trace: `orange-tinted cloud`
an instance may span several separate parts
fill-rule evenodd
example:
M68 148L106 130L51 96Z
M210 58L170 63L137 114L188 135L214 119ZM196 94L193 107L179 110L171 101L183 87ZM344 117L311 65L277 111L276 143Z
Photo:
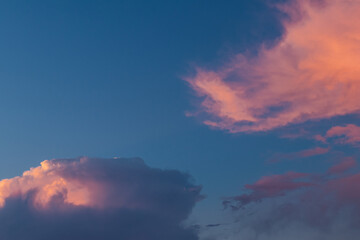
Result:
M9 179L0 180L0 207L4 207L7 198L25 195L31 190L35 190L37 191L34 203L37 207L46 208L53 198L59 195L63 195L65 203L69 204L87 206L94 206L102 204L96 197L99 194L102 188L93 182L82 182L75 178L67 178L62 175L62 170L68 167L66 162L59 162L46 160L41 163L41 166L25 171L22 176ZM84 161L88 161L83 157L80 161L71 163L74 168L78 168Z
M28 170L21 176L0 181L0 239L8 240L41 240L52 239L56 240L71 239L86 239L90 240L101 239L147 239L151 240L170 239L179 240L183 239L198 240L197 234L191 229L186 228L180 224L187 218L195 204L201 197L199 193L200 187L192 184L188 175L175 170L163 170L148 167L141 159L106 159L81 158L77 159L59 159L42 161L41 166Z
M360 64L360 0L336 0L322 1L298 0L279 7L291 17L283 21L285 31L281 39L271 48L262 47L256 57L249 57L239 54L231 62L216 70L198 69L196 75L187 79L190 85L203 100L200 108L208 114L208 119L203 120L205 124L232 132L241 132L264 131L296 123L317 119L324 119L354 113L360 111Z

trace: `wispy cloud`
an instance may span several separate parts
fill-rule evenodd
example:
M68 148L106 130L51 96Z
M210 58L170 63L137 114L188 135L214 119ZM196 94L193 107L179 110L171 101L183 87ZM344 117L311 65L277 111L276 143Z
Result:
M27 239L31 240L52 239L131 239L199 239L193 230L184 228L181 224L188 216L197 201L201 198L200 187L192 184L190 176L174 170L161 170L148 167L141 159L104 159L80 158L78 159L56 159L42 162L41 166L28 170L21 176L0 181L0 227L1 239L8 240L14 240Z
M268 198L272 198L282 196L289 192L297 190L301 188L306 187L313 185L312 181L300 181L309 176L308 174L293 172L289 172L285 174L279 175L264 176L256 182L252 184L245 185L245 189L252 191L250 194L245 194L238 196L230 198L224 201L224 207L231 206L233 210L240 209L249 204L255 202L259 202L264 199Z
M284 34L280 40L271 48L262 47L257 56L251 57L239 54L225 66L212 70L198 68L195 76L186 79L190 85L203 100L200 108L209 115L202 122L212 127L227 130L231 132L243 132L264 131L292 124L304 122L309 120L330 118L336 116L350 114L360 110L360 69L358 65L360 61L360 14L360 2L356 0L340 0L324 1L298 0L279 7L290 17L283 20Z
M253 184L245 185L245 189L250 192L235 197L224 199L225 206L230 207L239 217L233 227L234 231L237 231L237 237L243 237L246 239L269 240L278 239L305 239L309 240L324 239L338 240L336 239L350 240L354 239L359 235L360 205L360 173L356 165L355 159L349 157L343 159L337 164L329 168L326 172L321 174L309 173L300 173L290 172L283 174L267 176L261 178Z
M338 143L347 144L359 144L360 142L360 127L356 125L352 124L348 124L344 126L335 126L328 130L325 136L325 138L336 138Z
M351 157L346 157L348 158L344 158L341 162L336 165L333 166L327 171L331 174L337 174L342 173L350 169L355 167L357 164L356 160L355 159Z
M274 156L270 159L269 160L270 163L274 163L282 161L291 160L302 158L304 158L321 155L328 153L330 150L330 148L315 147L313 148L307 149L296 152L288 153L280 153L274 154Z

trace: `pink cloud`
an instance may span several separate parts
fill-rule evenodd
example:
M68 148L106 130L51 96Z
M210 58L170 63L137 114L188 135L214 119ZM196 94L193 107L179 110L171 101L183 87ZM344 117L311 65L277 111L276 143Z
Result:
M356 144L360 142L360 127L353 124L347 124L349 125L341 126L337 126L333 127L329 130L327 132L325 137L328 138L338 137L338 142L346 144Z
M309 240L324 239L338 240L336 239L350 240L355 239L359 236L360 222L360 173L358 168L355 168L357 162L352 158L345 158L336 165L332 166L327 172L322 174L308 173L288 173L263 177L254 183L245 186L247 193L224 200L225 206L230 207L239 215L234 226L238 225L238 231L234 236L250 239L270 240L281 239L305 239Z
M298 0L279 7L289 15L290 19L283 20L284 34L274 47L268 48L262 47L256 57L249 57L239 54L229 63L215 70L210 70L198 68L195 76L186 79L199 96L203 98L200 108L208 114L208 118L204 120L205 124L215 128L223 129L233 132L243 132L264 131L288 125L316 119L324 119L354 113L360 111L360 69L357 65L360 61L360 14L360 3L355 0L344 1L340 0L322 1Z
M339 202L338 204L349 204L354 205L360 208L360 173L356 173L356 174L349 175L342 178L332 180L326 185L326 189L330 192L335 192L337 198Z
M319 155L323 154L328 153L330 149L328 148L315 147L315 148L308 149L298 152L299 156L302 157L307 157Z
M357 191L358 187L356 186L360 185L360 173L351 174L351 173L339 176L338 175L356 167L356 161L353 157L348 157L343 159L337 164L329 168L326 175L312 174L308 173L288 172L284 174L273 175L261 177L259 180L252 184L245 185L245 189L250 191L250 193L234 197L233 200L238 203L241 208L242 206L268 198L280 197L303 188L316 189L323 191L331 190L332 193L337 192L346 192ZM358 207L360 208L360 195L355 195L359 197Z
M318 134L319 135L315 135L314 138L314 139L323 143L327 143L326 137L324 137Z
M249 194L245 194L232 198L238 204L231 206L236 209L241 208L250 203L254 202L258 202L264 199L268 198L272 198L282 196L289 192L294 191L306 187L310 186L314 183L307 181L298 181L307 177L308 177L308 174L292 172L289 172L282 175L277 175L265 176L260 179L256 182L252 184L245 185L245 189L253 191ZM229 204L229 201L224 201L225 206Z
M350 169L355 167L356 165L357 164L355 159L351 157L350 157L343 159L340 163L331 167L328 171L331 174L335 174L342 173Z
M314 147L316 148L312 148L303 150L297 152L289 153L277 153L268 161L273 163L285 160L292 160L300 158L305 158L320 155L328 153L330 150L330 148Z

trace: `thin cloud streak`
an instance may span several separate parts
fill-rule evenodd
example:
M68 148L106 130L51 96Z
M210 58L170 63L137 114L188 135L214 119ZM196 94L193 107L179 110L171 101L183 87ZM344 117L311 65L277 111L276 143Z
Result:
M276 163L282 161L298 159L303 158L311 157L325 154L329 153L330 149L330 148L315 147L313 148L307 149L296 152L288 153L278 153L273 156L268 162L271 163Z

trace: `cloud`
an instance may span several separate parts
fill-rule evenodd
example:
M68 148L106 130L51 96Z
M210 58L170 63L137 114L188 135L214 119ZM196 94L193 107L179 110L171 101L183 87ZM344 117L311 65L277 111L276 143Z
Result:
M201 197L200 192L201 188L191 183L191 176L174 170L162 170L148 167L141 159L108 159L80 158L78 159L58 159L42 161L41 166L25 171L22 176L0 181L0 239L5 240L30 239L28 240L55 239L123 239L136 240L165 239L198 239L194 230L183 227L182 222L187 218L195 204Z
M289 125L317 119L325 119L359 112L360 108L360 69L357 65L360 61L360 13L360 0L334 0L328 1L297 0L278 7L289 16L283 19L284 33L274 46L268 48L262 47L256 56L236 55L230 62L223 66L213 70L198 68L195 76L186 79L192 88L202 100L200 110L206 113L204 123L212 127L227 130L231 132L244 132L265 131Z
M238 196L230 198L224 201L224 205L226 206L230 205L234 210L242 208L248 204L255 202L259 202L264 199L282 196L291 191L297 190L301 188L310 186L314 183L306 181L297 181L308 176L308 174L292 172L288 172L288 173L281 175L264 176L256 182L252 184L245 185L245 189L253 191L249 194L245 194ZM234 205L232 205L233 202L237 203Z
M355 167L356 165L356 160L354 158L350 157L343 159L343 161L338 164L331 167L328 171L331 174L335 174L342 173L350 169Z
M352 158L344 158L338 164L331 167L324 174L304 173L297 173L291 172L283 174L262 177L254 183L244 186L249 193L225 199L224 204L232 209L237 217L232 227L233 231L229 233L228 239L242 238L252 240L277 240L281 239L308 240L335 240L339 239L346 240L356 239L360 233L360 172L356 165L356 161Z
M296 152L290 153L278 153L273 156L269 161L271 163L273 163L285 160L292 160L300 158L305 158L320 155L328 153L330 150L330 148L315 147L313 148L307 149Z
M353 124L348 124L344 126L335 126L328 130L325 137L328 138L338 137L337 141L344 144L358 144L360 141L360 127L357 126Z

